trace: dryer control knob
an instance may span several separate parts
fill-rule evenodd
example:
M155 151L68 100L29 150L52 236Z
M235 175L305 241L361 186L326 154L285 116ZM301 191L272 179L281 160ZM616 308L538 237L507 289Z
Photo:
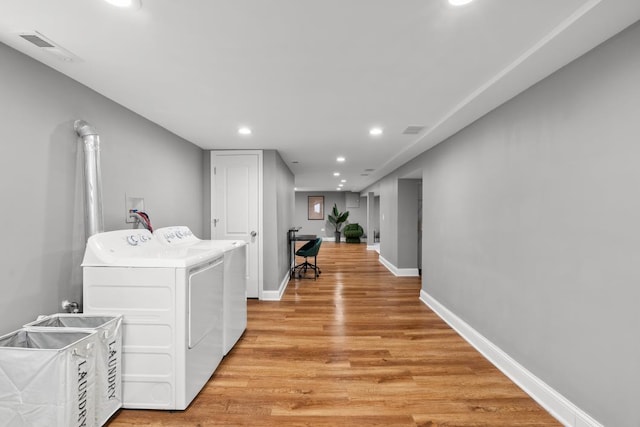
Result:
M132 246L137 246L139 242L138 237L137 237L134 235L130 235L128 236L127 237L127 243Z

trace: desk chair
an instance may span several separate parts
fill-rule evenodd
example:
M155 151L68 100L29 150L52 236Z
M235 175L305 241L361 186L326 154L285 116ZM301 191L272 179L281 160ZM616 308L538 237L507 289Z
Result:
M306 274L307 269L314 270L314 281L322 273L317 265L317 256L322 242L322 238L317 238L314 240L312 240L306 243L294 253L297 256L304 257L305 259L304 263L299 264L294 267L294 271L298 272L298 277L301 278ZM308 258L314 257L314 262L312 263L308 262Z

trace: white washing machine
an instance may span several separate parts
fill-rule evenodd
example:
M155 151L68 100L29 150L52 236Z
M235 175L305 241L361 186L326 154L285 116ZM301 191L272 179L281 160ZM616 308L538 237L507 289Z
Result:
M169 247L178 248L217 249L222 250L224 254L224 326L223 331L224 351L225 355L230 351L245 331L247 323L247 296L246 279L248 274L246 260L246 243L242 240L202 240L196 237L187 226L174 226L156 229L154 234L160 242Z
M83 262L84 313L123 314L123 408L175 410L185 409L206 383L223 358L223 252L210 248L166 248L148 230L121 230L96 234L89 238Z

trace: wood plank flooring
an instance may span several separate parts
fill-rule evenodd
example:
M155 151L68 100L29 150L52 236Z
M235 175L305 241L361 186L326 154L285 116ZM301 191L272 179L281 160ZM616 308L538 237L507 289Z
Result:
M420 278L396 278L380 264L377 252L365 250L367 245L323 242L318 259L322 273L318 279L292 279L283 298L280 302L249 301L248 328L241 340L224 360L202 391L185 411L120 410L111 420L109 427L146 426L497 426L560 426L557 421L487 361L419 300Z

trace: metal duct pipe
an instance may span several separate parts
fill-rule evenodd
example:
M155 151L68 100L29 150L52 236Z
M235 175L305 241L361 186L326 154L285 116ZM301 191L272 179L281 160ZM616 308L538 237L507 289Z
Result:
M85 189L85 229L87 238L93 235L104 231L104 223L102 203L102 190L100 160L100 147L99 136L96 130L84 120L76 120L74 123L74 128L79 137L83 138L84 146L84 156L85 160L84 167Z

